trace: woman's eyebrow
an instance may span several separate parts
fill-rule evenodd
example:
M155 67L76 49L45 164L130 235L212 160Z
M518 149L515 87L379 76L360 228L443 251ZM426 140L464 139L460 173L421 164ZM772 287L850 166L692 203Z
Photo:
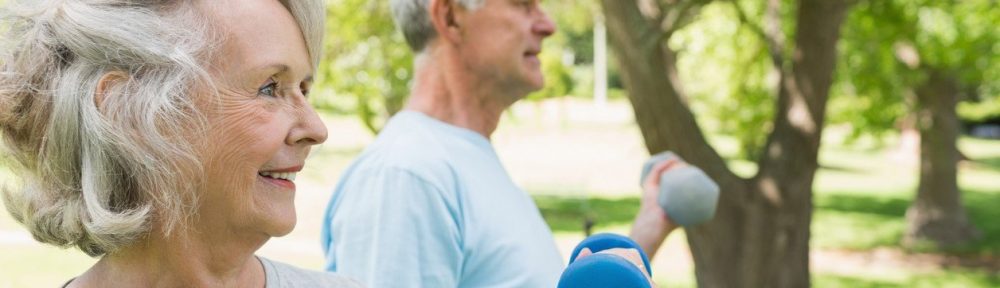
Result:
M287 72L291 69L288 65L280 63L273 63L271 64L260 65L258 69L268 71L275 71L274 75L275 74L282 74ZM314 74L308 74L301 82L312 82L314 79Z
M259 70L272 71L277 71L273 74L279 74L287 72L290 68L288 65L280 63L273 63L271 64L267 64L259 66L258 67Z

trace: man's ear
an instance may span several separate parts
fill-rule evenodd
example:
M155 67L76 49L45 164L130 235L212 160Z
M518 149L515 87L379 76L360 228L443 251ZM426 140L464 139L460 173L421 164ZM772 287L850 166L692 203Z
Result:
M94 92L94 103L98 110L102 110L104 104L108 101L107 96L115 91L117 85L121 85L127 82L129 78L126 73L119 71L112 71L106 73L99 79Z
M428 7L429 16L432 24L438 37L449 43L457 43L461 41L460 24L455 14L459 12L460 4L453 0L430 0Z

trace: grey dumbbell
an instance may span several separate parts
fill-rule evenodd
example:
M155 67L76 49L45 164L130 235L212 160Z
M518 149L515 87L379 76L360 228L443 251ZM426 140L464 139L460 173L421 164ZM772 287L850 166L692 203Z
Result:
M658 198L658 203L664 210L673 222L682 226L689 227L708 221L714 217L719 195L719 186L699 168L689 165L684 167L672 169L661 174L660 191ZM673 159L681 160L681 158L670 151L666 151L655 155L645 163L641 176L640 185L645 182L647 176L656 164Z

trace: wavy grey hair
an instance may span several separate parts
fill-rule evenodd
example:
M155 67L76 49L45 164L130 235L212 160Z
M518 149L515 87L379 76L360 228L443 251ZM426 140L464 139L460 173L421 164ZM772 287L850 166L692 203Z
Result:
M428 7L430 0L390 0L391 9L396 26L402 33L411 49L416 52L422 52L429 42L436 37L436 32L431 22ZM454 0L459 4L468 9L474 10L479 8L484 4L486 0Z
M196 108L193 90L212 87L206 67L221 36L192 4L195 0L153 1L123 0L10 0L0 16L0 108L0 130L7 150L6 157L19 181L3 185L4 203L14 218L28 228L36 240L63 247L75 246L92 256L113 252L151 232L153 220L161 224L164 234L184 227L197 205L196 179L201 179L202 165L194 145L198 132L207 127L202 115ZM301 27L314 67L318 64L322 42L325 12L322 0L281 0ZM100 81L111 74L117 81ZM98 83L110 83L98 90Z

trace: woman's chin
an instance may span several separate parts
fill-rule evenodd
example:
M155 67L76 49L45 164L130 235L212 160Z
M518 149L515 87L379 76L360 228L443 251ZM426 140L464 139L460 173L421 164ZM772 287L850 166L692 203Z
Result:
M286 229L274 232L275 233L270 233L268 234L272 237L282 237L288 235L292 231L294 227L288 227L290 228Z
M292 232L296 224L296 217L293 212L292 215L285 218L289 219L282 221L276 221L273 225L271 230L273 230L268 234L274 237L281 237L287 235Z
M255 226L270 237L279 237L287 235L293 231L297 221L294 208L278 213L269 213L263 216L258 223L260 224Z

